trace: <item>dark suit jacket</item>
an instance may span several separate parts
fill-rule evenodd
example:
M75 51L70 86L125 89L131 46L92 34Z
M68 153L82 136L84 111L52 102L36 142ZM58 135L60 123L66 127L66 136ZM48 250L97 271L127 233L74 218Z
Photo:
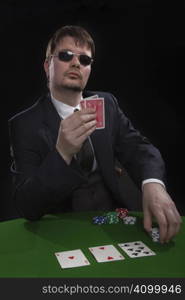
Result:
M13 158L13 171L15 178L15 191L14 195L17 207L21 215L29 219L37 219L56 208L63 210L74 190L86 182L86 178L75 160L68 166L55 148L60 122L60 118L51 101L49 95L40 98L40 99L30 108L16 115L9 120L11 150ZM114 96L108 93L98 92L85 92L84 97L96 94L105 99L105 129L95 130L91 136L100 172L107 187L115 199L119 198L117 177L115 171L115 160L116 158L127 171L140 189L143 179L156 178L165 181L164 175L165 173L164 163L158 150L144 137L134 128L129 120L120 109Z

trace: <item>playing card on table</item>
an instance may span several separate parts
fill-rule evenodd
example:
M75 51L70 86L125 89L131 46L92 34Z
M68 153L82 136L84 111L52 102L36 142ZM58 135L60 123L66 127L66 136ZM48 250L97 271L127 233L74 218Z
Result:
M141 241L134 241L136 242L132 242L122 243L118 244L119 247L126 252L128 256L132 258L139 257L149 256L156 255L155 252L154 252Z
M83 253L80 249L78 249L76 250L67 251L59 252L55 253L57 259L62 268L70 268L89 265L91 264L89 262Z
M124 258L118 250L112 245L105 245L103 246L92 247L90 248L89 249L94 256L96 258L97 262L107 262L119 260L123 260Z

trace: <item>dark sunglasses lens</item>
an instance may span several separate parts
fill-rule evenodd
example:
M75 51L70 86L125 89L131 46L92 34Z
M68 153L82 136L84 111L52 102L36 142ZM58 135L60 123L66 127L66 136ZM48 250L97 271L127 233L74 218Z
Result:
M81 64L85 66L89 65L90 63L91 65L91 58L89 56L85 55L80 55L79 58Z
M74 54L72 52L66 51L62 51L58 53L58 56L59 60L67 62L71 60L72 60ZM92 60L89 56L85 55L81 54L83 55L79 55L79 60L81 64L85 66L90 65Z
M64 61L70 61L72 59L73 55L73 54L66 51L63 51L59 52L58 56L59 60Z

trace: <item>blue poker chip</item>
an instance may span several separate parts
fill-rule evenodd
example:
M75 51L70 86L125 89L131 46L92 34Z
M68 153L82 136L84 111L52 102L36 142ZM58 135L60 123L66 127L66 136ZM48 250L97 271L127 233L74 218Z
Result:
M94 217L93 218L93 224L101 225L106 223L107 219L106 216L96 216Z

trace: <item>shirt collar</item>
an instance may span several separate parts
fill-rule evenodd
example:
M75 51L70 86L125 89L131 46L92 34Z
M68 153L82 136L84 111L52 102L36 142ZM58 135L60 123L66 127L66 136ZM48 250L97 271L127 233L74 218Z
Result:
M63 119L67 118L70 115L74 112L74 109L76 109L80 110L80 106L79 104L75 107L68 105L56 99L51 95L51 100L60 117Z

